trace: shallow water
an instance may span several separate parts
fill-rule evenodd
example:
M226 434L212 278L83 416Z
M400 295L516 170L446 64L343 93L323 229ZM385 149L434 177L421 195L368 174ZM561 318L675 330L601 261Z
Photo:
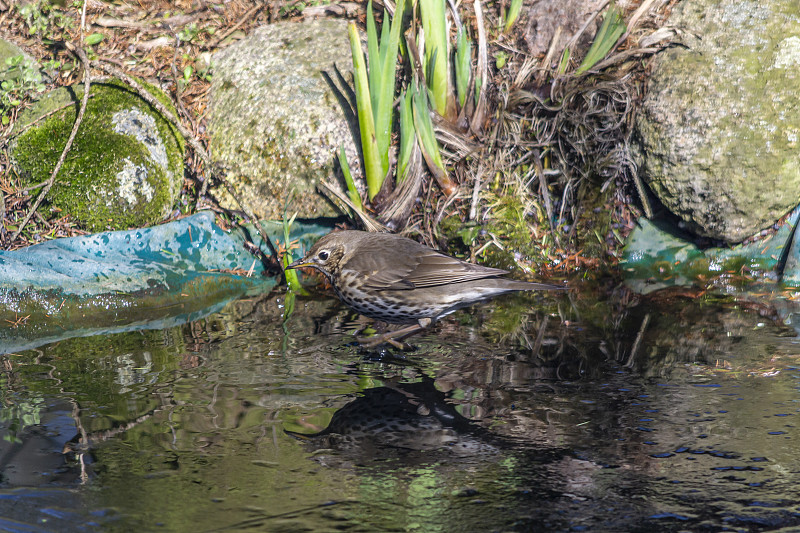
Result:
M332 299L317 295L298 301L292 316L283 323L283 293L236 301L220 312L180 327L67 340L1 358L5 367L0 412L0 529L12 531L590 531L785 531L800 529L800 442L796 427L800 409L800 347L794 331L769 318L769 310L730 301L680 298L642 299L617 289L610 297L515 295L457 313L415 340L415 352L365 352L352 343L358 319Z

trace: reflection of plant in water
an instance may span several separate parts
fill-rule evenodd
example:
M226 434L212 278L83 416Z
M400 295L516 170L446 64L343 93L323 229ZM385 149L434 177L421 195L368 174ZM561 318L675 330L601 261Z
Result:
M548 311L553 311L544 309L542 305L545 302L537 302L537 305L533 305L531 295L511 295L503 299L502 304L493 306L484 325L487 337L493 342L506 343L513 340L517 340L524 344L525 339L531 335L535 337L538 330L538 325L547 319ZM557 319L554 323L561 321Z
M0 410L0 420L6 428L3 434L3 440L15 443L19 443L23 442L16 436L20 433L27 427L37 425L41 423L41 413L44 400L42 396L36 395L28 399L22 400L16 394L13 403L9 397L11 395L4 394L3 406Z
M151 374L153 367L151 354L143 351L144 363L139 365L133 354L130 353L117 355L115 359L116 378L114 382L121 386L119 393L122 394L129 392L132 385L140 384L145 381L147 376Z

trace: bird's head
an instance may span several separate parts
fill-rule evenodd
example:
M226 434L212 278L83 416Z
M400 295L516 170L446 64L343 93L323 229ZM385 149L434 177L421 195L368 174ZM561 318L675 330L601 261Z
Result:
M344 255L346 250L347 232L335 232L322 237L307 253L304 257L292 263L286 267L286 270L307 267L314 268L322 273L330 279L334 273L338 273Z

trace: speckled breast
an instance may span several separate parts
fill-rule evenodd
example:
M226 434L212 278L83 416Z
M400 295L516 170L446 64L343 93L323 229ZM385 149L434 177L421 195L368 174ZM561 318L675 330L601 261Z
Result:
M356 274L342 273L339 278L339 283L334 283L333 287L340 300L360 314L390 323L412 323L422 318L435 316L439 310L414 304L408 301L411 291L364 291L359 288Z

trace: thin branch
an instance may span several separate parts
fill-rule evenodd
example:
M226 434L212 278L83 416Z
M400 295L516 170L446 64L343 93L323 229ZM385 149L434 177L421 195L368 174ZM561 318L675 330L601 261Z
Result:
M111 17L101 16L92 23L98 26L112 28L118 27L121 28L133 29L144 32L162 32L166 29L179 26L184 26L188 24L204 18L208 15L208 10L203 9L190 14L184 14L162 19L158 19L139 22L118 19Z
M56 177L64 163L67 155L71 148L85 113L89 98L91 82L90 63L85 53L80 47L76 47L69 43L65 43L68 49L77 55L84 67L84 92L77 118L74 124L70 135L59 159L47 183L28 212L16 231L12 236L9 242L14 242L19 236L24 229L55 182Z
M79 30L79 34L81 39L81 44L83 41L83 35L86 30L86 13L88 2L88 0L84 0L82 4L81 13L81 21Z
M245 13L237 23L211 42L200 48L208 50L216 47L226 38L242 26L246 22L250 21L259 11L265 7L265 3L259 2L258 4Z
M18 136L32 127L41 121L57 113L62 110L75 105L79 103L73 101L58 107L38 117L20 128L19 131L9 136L9 138ZM99 83L103 80L94 77L94 83ZM92 99L95 95L91 94L88 98ZM39 188L37 186L31 188Z

